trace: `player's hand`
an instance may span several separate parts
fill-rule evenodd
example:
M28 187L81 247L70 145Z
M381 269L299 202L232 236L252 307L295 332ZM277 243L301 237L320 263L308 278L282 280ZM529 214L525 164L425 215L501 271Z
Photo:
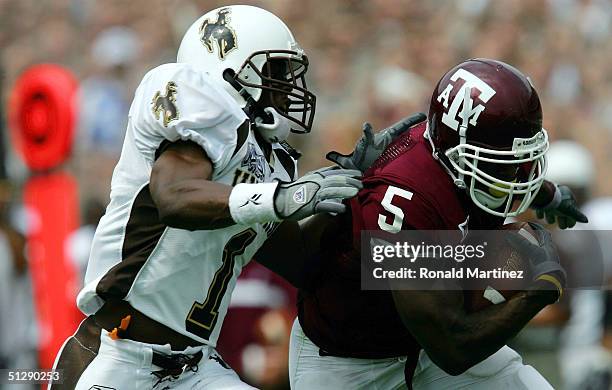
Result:
M566 284L566 273L560 263L558 252L552 240L550 233L540 225L535 223L529 223L539 244L533 244L517 233L512 233L507 239L511 246L518 250L524 258L528 259L530 267L529 273L532 278L532 290L537 295L544 298L547 304L551 304L557 301L562 294Z
M562 185L555 185L555 194L552 201L547 205L541 208L536 208L536 213L538 218L546 220L548 224L553 224L556 222L560 229L572 228L577 222L588 223L588 219L579 209L575 198L569 187Z
M345 207L342 203L337 201L355 196L362 187L360 179L362 173L357 170L341 169L337 167L327 167L306 174L297 180L289 183L283 182L279 183L274 199L274 205L276 212L281 219L300 220L316 213L323 212L341 213L345 211Z
M332 151L327 154L326 158L344 168L349 169L353 169L365 172L382 153L386 147L411 127L425 120L426 116L422 113L416 113L403 119L391 126L374 134L371 124L367 122L363 124L363 135L358 141L353 152L347 155L340 154L336 151Z

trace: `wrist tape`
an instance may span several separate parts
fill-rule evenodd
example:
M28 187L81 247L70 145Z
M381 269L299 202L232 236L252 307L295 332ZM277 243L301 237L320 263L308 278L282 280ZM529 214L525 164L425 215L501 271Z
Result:
M280 221L274 206L274 195L279 182L263 183L252 184L242 183L235 186L231 192L229 198L229 206L231 217L237 224L248 225L255 223L275 222Z
M547 205L542 208L546 210L549 209L554 209L558 207L561 203L562 199L562 195L558 185L555 184L555 191L553 197L553 199Z

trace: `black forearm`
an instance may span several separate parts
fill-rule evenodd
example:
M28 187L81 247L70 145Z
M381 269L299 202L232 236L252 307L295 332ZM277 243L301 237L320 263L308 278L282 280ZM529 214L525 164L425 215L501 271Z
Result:
M398 313L406 326L436 364L451 375L458 375L493 354L522 329L533 316L547 304L541 298L533 293L521 292L502 304L494 305L475 313L466 313L463 307L463 291L392 291Z
M158 208L160 220L167 225L172 227L190 230L206 230L226 227L234 224L230 214L228 202L232 187L219 183L206 180L185 180L173 184L157 195L154 200Z
M300 223L300 231L308 251L311 254L320 252L321 239L326 229L330 227L332 223L336 222L339 217L333 216L327 213L319 213L301 222Z
M302 275L303 277L302 269L306 260L307 256L305 247L298 223L294 221L284 221L270 237L266 241L254 256L255 260L267 268L285 279L296 288L301 288L303 283Z
M545 179L538 192L535 197L531 205L533 207L537 208L541 208L549 204L553 199L555 192L555 184Z
M500 349L524 327L546 304L542 300L532 297L526 292L520 292L505 303L488 307L481 311L457 318L454 322L450 324L449 331L452 336L453 350L463 358L461 369L462 371L480 362Z
M255 260L282 277L297 288L304 288L308 283L310 276L314 273L319 254L319 246L322 234L334 217L327 214L317 214L300 223L289 221L283 222L272 236L268 238L264 244L254 256Z

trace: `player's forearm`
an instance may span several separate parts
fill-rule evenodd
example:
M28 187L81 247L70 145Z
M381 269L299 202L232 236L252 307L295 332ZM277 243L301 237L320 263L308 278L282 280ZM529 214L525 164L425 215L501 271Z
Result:
M455 355L457 373L461 373L490 356L502 347L524 327L546 304L544 300L528 292L524 292L516 295L504 304L493 305L481 311L457 318L449 327L451 353Z
M264 243L254 256L255 260L273 272L281 276L295 287L300 289L303 285L303 279L304 275L303 270L308 255L298 223L294 221L283 221L276 230Z
M302 238L308 249L312 253L318 253L320 250L321 239L326 229L332 226L331 224L334 223L334 227L339 216L333 216L327 213L320 213L300 222L299 226Z
M297 288L307 288L312 277L318 270L318 263L320 258L319 245L323 232L333 218L335 218L326 213L320 213L298 223L293 221L284 221L274 233L263 245L254 256L255 260L262 264L285 279Z
M185 180L172 185L159 194L152 194L158 209L160 220L166 225L177 228L191 230L205 230L221 228L235 224L231 216L229 208L229 198L233 187L219 183L205 180Z
M465 313L462 290L435 290L423 291L394 289L392 293L396 308L403 322L435 364L451 375L458 375L496 352L528 322L548 302L538 295L547 292L529 293L519 293L503 304L494 305L475 313Z
M543 207L549 204L553 200L555 193L556 188L554 183L547 180L544 181L538 192L535 197L531 205L533 207Z
M152 191L152 196L159 210L160 219L169 226L191 230L203 230L223 228L234 224L249 225L256 223L278 222L282 220L276 210L275 198L277 193L278 182L266 183L239 184L233 187L208 180L190 179L177 181L156 191ZM152 188L160 188L159 184ZM281 199L287 199L286 195Z

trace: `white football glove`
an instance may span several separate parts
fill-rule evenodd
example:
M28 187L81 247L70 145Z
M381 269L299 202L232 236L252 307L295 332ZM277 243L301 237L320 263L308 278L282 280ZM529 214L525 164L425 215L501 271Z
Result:
M345 206L337 201L355 196L362 187L360 180L361 172L333 167L329 167L310 172L293 182L282 182L251 184L242 183L235 186L230 195L229 206L232 219L239 224L263 223L272 221L291 220L297 221L319 212L330 212L337 213L345 211Z
M323 212L341 213L345 211L345 206L336 200L346 199L355 196L362 187L361 182L356 178L362 175L358 170L348 170L335 167L327 167L306 174L294 182L279 184L275 198L275 208L280 218L298 221L316 213Z

